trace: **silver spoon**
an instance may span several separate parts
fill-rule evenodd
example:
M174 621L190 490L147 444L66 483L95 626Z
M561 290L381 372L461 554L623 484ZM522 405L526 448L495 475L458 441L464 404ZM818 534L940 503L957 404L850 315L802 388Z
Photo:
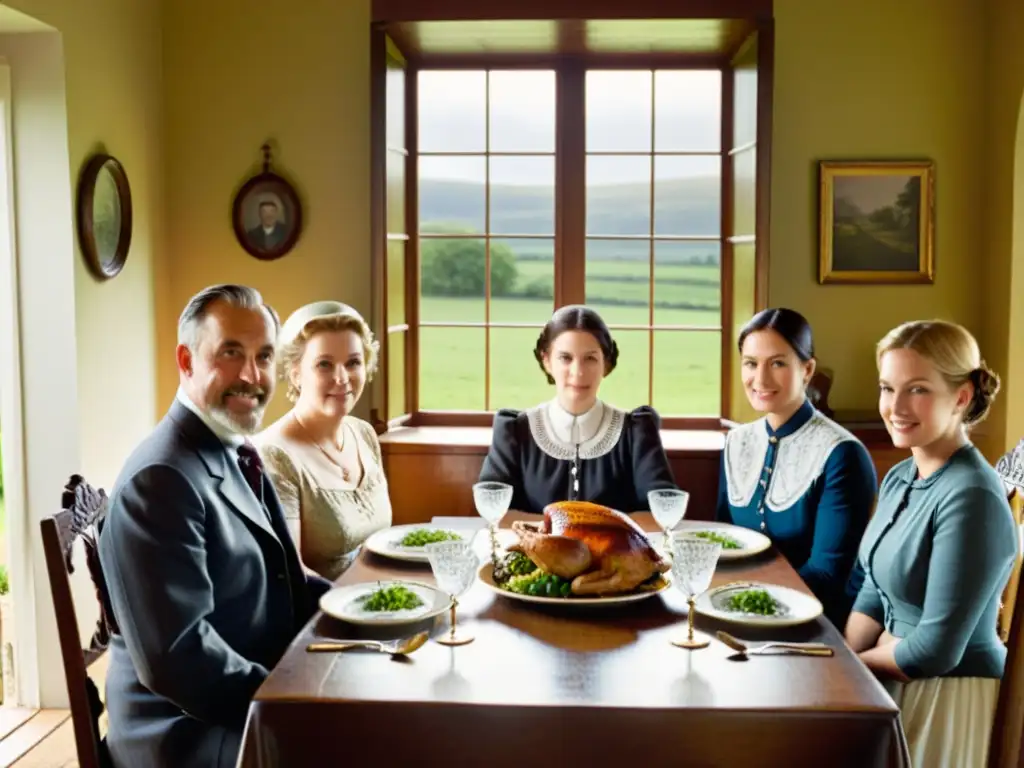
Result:
M361 640L348 640L311 643L307 647L307 652L319 652L342 651L357 648L366 648L389 654L393 656L404 656L412 653L427 642L429 635L428 631L422 631L410 637L391 641Z
M724 631L717 631L715 636L726 645L740 653L747 655L765 654L773 650L791 654L815 656L834 656L834 650L826 644L813 642L808 643L790 642L769 642L758 645L750 646Z

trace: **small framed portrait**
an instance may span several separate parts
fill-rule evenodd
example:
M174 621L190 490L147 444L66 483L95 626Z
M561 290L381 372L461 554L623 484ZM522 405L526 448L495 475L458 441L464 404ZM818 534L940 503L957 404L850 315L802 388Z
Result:
M265 156L263 172L249 179L236 194L233 205L232 217L235 234L241 246L253 257L263 260L274 260L287 254L296 244L301 234L302 218L302 208L297 193L289 182L280 176L270 171L269 150L265 145L264 150Z
M819 283L874 284L934 283L934 164L929 161L868 162L820 162L820 225Z
M89 159L83 168L78 182L76 206L76 225L80 246L89 269L98 280L107 280L119 274L126 262L132 236L132 203L130 187L127 176L120 162L108 154L96 154Z

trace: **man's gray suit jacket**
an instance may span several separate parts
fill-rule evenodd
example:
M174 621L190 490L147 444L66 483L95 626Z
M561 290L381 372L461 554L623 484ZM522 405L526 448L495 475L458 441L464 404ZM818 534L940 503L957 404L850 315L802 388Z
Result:
M112 491L107 517L100 532L100 558L119 632L111 638L106 701L109 723L108 746L116 768L173 768L235 765L249 704L260 685L301 627L309 620L329 582L305 574L288 531L278 498L268 477L263 480L262 503L244 479L235 454L188 408L176 401L154 431L129 457Z

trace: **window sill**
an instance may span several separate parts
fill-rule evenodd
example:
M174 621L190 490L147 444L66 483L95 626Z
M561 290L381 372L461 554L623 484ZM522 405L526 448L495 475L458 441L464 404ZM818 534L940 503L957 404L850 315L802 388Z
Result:
M411 454L440 453L485 455L491 444L492 432L491 427L460 427L421 426L393 428L379 436L383 454ZM705 457L718 459L724 446L724 431L710 430L681 430L663 429L660 434L668 457Z

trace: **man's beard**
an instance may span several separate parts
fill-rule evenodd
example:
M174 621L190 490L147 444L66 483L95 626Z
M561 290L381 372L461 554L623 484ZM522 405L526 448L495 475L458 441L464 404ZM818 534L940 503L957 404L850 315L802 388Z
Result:
M228 389L220 398L221 402L208 408L210 417L232 432L247 435L255 434L261 426L265 410L267 399L266 391L258 387L249 387L238 386ZM232 395L254 396L258 403L256 408L244 415L234 413L224 406L224 402Z

